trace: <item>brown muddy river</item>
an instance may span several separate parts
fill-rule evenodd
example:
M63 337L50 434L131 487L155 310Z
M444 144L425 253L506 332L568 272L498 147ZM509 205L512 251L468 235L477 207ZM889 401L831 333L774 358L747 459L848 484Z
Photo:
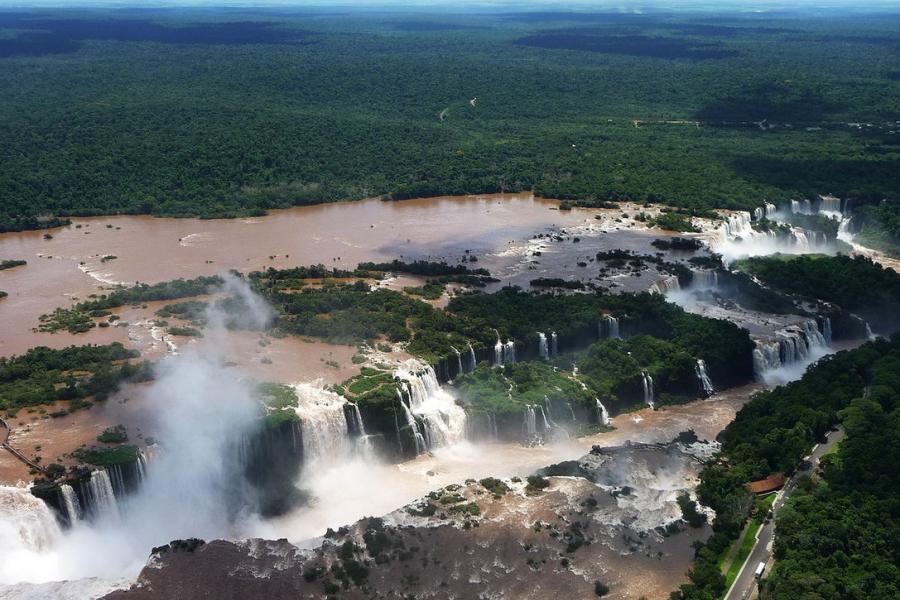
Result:
M371 200L279 210L265 217L234 220L165 219L141 216L75 218L71 226L50 231L52 239L44 239L44 231L0 234L0 259L26 259L28 265L0 272L0 288L10 295L0 302L0 356L19 354L36 345L62 347L70 344L123 342L146 351L148 347L130 338L128 328L95 329L80 335L33 333L39 316L116 284L149 283L214 274L233 269L245 272L273 267L319 264L353 269L359 262L404 259L458 260L468 250L479 257L479 264L507 282L526 285L530 279L553 272L554 276L578 275L585 280L590 274L575 263L591 258L602 247L621 247L650 252L649 242L665 233L642 231L643 225L620 216L643 210L626 204L613 211L584 210L558 211L558 202L525 195L492 195L465 197L447 197L391 202ZM535 238L536 234L564 231L570 234L563 242ZM129 323L152 317L152 311L132 312L121 316ZM627 284L644 290L653 283L651 276ZM131 338L147 336L131 330ZM583 241L574 244L572 237L580 235ZM535 249L543 254L540 258L533 256Z

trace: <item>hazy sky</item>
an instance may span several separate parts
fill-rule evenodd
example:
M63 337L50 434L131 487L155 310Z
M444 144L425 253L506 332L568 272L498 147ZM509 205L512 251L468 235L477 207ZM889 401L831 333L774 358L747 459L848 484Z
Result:
M682 8L740 9L745 10L770 10L774 8L821 7L842 7L858 9L871 9L900 8L900 0L537 0L455 0L451 2L428 0L0 0L0 7L46 6L69 7L83 6L128 7L215 6L282 7L303 6L410 7L440 9L447 11L464 10L471 7L515 9L538 9L550 7L555 9L638 10L642 7L677 9Z

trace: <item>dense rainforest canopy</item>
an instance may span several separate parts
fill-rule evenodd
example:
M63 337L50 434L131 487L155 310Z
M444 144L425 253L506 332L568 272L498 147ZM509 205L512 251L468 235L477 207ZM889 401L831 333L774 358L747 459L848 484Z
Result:
M269 208L384 195L392 198L532 189L542 195L591 203L625 198L666 202L690 208L759 206L760 202L829 192L863 201L897 200L900 151L898 144L900 19L892 15L833 17L784 12L777 15L722 15L513 13L465 15L259 11L150 10L138 12L84 10L0 13L0 118L4 151L0 163L0 231L55 225L47 216L123 213L215 217L255 214ZM867 218L897 236L895 208L870 210Z

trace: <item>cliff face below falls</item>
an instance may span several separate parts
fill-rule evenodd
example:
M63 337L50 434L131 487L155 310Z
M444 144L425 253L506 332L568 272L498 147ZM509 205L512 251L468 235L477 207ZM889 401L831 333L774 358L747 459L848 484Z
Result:
M138 600L146 598L285 598L413 598L420 599L499 598L536 599L594 597L598 580L611 589L608 598L665 598L683 579L693 556L692 542L709 536L709 527L691 528L681 522L676 495L695 486L702 459L712 451L712 444L674 442L661 445L628 445L612 448L596 448L581 459L546 468L547 476L524 480L488 480L448 486L381 518L368 518L326 535L313 549L301 549L284 540L180 541L155 549L132 589L109 593L107 600Z

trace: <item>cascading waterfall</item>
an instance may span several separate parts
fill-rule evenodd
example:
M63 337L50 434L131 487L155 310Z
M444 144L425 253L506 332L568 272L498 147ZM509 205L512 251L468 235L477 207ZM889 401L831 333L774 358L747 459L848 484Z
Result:
M494 346L494 366L497 367L502 366L503 360L504 346L498 334L497 340Z
M551 332L550 345L550 355L554 357L558 355L558 337L556 331Z
M350 455L354 445L350 437L345 408L346 400L338 394L309 383L293 385L299 401L295 411L300 419L301 437L305 461L310 463L320 460L329 460Z
M451 345L451 348L456 355L457 359L457 369L458 367L457 376L464 372L463 368L463 364L460 351Z
M407 391L409 399L409 409L414 416L422 419L424 440L430 448L453 444L464 437L466 428L466 413L456 402L455 398L440 385L433 369L430 365L423 365L415 361L408 361L410 364L397 371L395 375L407 382Z
M710 289L718 287L718 272L715 270L692 270L691 289Z
M350 410L350 414L352 428L356 431L357 435L355 443L357 448L358 453L364 456L371 456L373 452L372 440L372 436L367 434L358 404L354 403L348 403Z
M115 520L119 519L120 515L117 499L108 472L104 469L100 469L92 472L87 483L86 489L88 496L88 503L95 518L113 519Z
M82 512L80 502L77 495L72 487L68 484L62 484L59 489L62 502L70 526L74 526L82 517Z
M697 377L701 388L706 395L709 396L713 395L715 391L714 387L708 374L706 363L703 359L697 359L695 368Z
M598 419L601 425L607 426L610 422L609 414L606 408L598 398L596 402L598 414Z
M476 355L472 346L470 342L468 345L469 350L470 364L470 370L475 370L477 363Z
M813 214L813 210L811 201L807 199L803 200L791 200L791 211L796 214L800 214L809 215Z
M503 349L503 362L504 364L508 363L511 364L516 362L516 355L515 344L513 340L508 340Z
M830 346L832 335L830 318L824 317L822 323L822 330L820 331L818 322L814 319L808 319L799 324L786 327L776 332L774 341L756 340L753 355L755 376L759 379L764 379L767 372L786 367L802 362L820 355Z
M673 291L677 291L681 289L679 278L675 275L671 275L650 285L649 292L656 294L665 294Z
M820 199L819 212L831 218L840 219L843 215L841 204L841 200L839 198L829 195L819 197Z
M403 410L407 424L413 435L416 447L416 455L421 454L427 450L427 446L424 437L419 428L418 424L409 407L404 400L403 396L398 388L397 392L400 404ZM399 427L397 432L399 437Z
M877 340L877 336L875 335L868 322L865 322L865 327L867 338L871 341Z
M817 236L812 243L806 231L796 227L790 227L790 236L780 230L772 229L761 231L754 229L749 212L739 211L727 215L717 231L717 238L713 242L713 248L728 261L740 256L768 254L778 252L808 253L818 248Z
M553 420L549 398L545 394L543 407L540 408L542 415L544 424L546 429L555 428L559 427L557 423Z
M0 581L7 582L46 576L47 559L54 560L50 553L63 536L61 529L53 512L45 502L34 496L28 488L17 486L0 486L0 549ZM32 597L48 597L50 593L35 591ZM18 597L15 591L6 591L12 595L3 597Z
M601 339L615 339L620 337L619 319L610 315L603 315L599 324L599 330L598 334Z
M106 468L106 470L109 475L115 496L120 498L125 496L126 492L123 473L122 472L122 465L115 464L117 465L112 465Z
M653 378L645 370L642 374L643 391L644 401L650 408L655 408L654 397Z
M549 359L549 350L548 341L546 335L542 332L538 332L539 350L539 354L540 358L545 359Z
M530 437L537 435L537 429L536 412L533 406L529 406L525 408L523 418L523 432Z

